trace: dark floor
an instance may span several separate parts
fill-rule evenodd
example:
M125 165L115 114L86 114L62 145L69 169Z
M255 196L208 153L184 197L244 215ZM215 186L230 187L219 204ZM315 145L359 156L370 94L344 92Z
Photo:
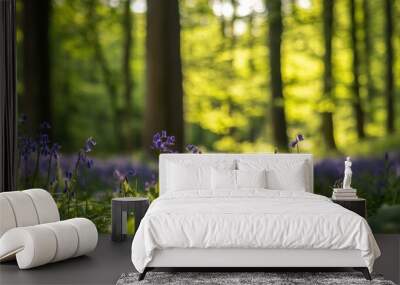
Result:
M19 270L15 262L4 263L0 265L0 285L19 284L115 284L121 273L135 271L130 259L130 253L131 239L120 243L111 242L109 235L100 235L99 239L99 243L96 250L88 256L80 257L28 270ZM374 272L383 274L385 278L393 281L396 283L400 283L400 235L376 235L377 241L381 249L383 256L376 261Z
M0 285L19 284L100 284L115 284L122 273L135 271L130 258L131 246L132 239L118 243L112 242L109 235L100 235L98 245L95 251L87 256L83 256L27 270L19 270L17 266L16 262L11 262L0 264Z

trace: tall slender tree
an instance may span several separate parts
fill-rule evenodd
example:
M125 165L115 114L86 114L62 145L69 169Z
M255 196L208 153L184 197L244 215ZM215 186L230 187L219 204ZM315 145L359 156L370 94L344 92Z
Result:
M100 40L98 26L99 20L99 16L96 10L97 8L97 1L95 0L85 1L87 12L87 34L86 38L94 50L94 59L99 66L103 79L105 87L109 97L111 110L112 110L112 120L114 135L116 139L116 145L119 149L121 142L123 142L123 138L121 130L121 113L120 108L118 104L118 91L117 84L115 79L115 75L109 64L107 59L102 45Z
M255 27L255 13L251 12L247 18L248 22L248 38L247 45L249 57L248 58L248 68L252 76L256 74L256 66L255 62L254 49L256 42L254 33ZM249 141L255 142L259 134L262 129L262 125L264 125L265 117L254 117L249 121L248 136Z
M225 16L223 12L224 0L219 0L220 14L219 18L219 22L220 32L223 39L225 39L227 35L226 28L226 21ZM222 45L224 45L225 42L223 41Z
M235 49L237 41L237 37L235 33L235 25L238 18L238 0L230 0L230 3L232 7L233 11L232 16L229 23L230 29L230 48L233 53L234 48Z
M20 100L20 112L27 114L34 129L43 121L52 122L52 101L50 87L51 87L50 56L50 47L49 34L51 11L51 0L45 0L37 1L25 0L23 2L22 20L23 38L23 71L22 75L23 79L23 85L22 100Z
M323 60L324 62L323 90L324 96L324 100L331 101L333 100L333 86L332 63L332 44L333 30L334 8L334 0L324 0L323 5L323 21L324 43L325 52ZM333 114L331 110L322 112L322 132L324 141L326 145L329 149L336 149L336 145L334 135Z
M363 48L364 46L364 58L365 64L364 64L366 79L367 80L366 84L366 88L367 96L369 103L369 112L372 112L373 108L372 103L374 96L375 89L372 75L371 70L371 56L373 49L373 45L370 34L371 34L371 16L369 4L370 0L363 0L363 31L364 37L363 39L364 43Z
M147 81L147 89L144 118L143 141L144 146L151 144L153 134L163 129L176 136L176 145L178 150L183 150L184 134L183 98L182 76L180 50L180 22L179 5L178 0L161 1L157 0L147 0L147 24L146 29L147 35L146 39Z
M271 117L273 136L273 140L277 147L284 149L288 149L287 125L286 120L284 104L283 87L281 69L281 46L283 29L281 5L281 1L271 0L266 1L268 12L268 36L269 56L270 78L271 106Z
M255 60L253 55L254 51L255 42L255 34L254 36L255 25L254 20L255 22L255 16L254 12L251 12L248 17L248 40L247 45L249 52L248 67L251 73L253 73L256 71Z
M133 132L133 108L132 95L133 83L131 65L131 58L133 42L132 30L133 24L133 20L131 8L131 0L125 0L124 7L122 22L123 31L124 35L123 44L122 71L122 75L124 83L123 87L124 109L124 118L123 122L124 124L123 128L124 148L127 150L131 150L133 146L133 138L132 140Z
M353 79L352 88L353 98L352 102L353 108L355 114L356 122L356 127L358 138L365 138L364 124L365 120L362 105L360 93L360 84L359 80L360 72L360 64L359 57L357 32L356 9L356 5L355 0L350 0L350 27L351 45L353 58L352 67Z
M387 115L386 128L388 133L394 133L395 129L394 119L395 117L395 99L394 97L395 85L393 69L394 62L393 41L392 43L394 25L393 27L393 0L385 0L385 35L386 57L386 70L385 87L385 91Z

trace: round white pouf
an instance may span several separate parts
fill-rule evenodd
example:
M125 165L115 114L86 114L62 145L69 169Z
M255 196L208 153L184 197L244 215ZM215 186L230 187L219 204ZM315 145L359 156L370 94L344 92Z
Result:
M98 241L98 235L96 227L90 220L83 218L76 218L68 220L26 227L15 228L8 231L0 238L0 260L6 260L12 258L15 254L18 265L20 269L26 269L39 266L47 263L54 262L86 254L95 249Z
M95 224L86 218L76 218L59 222L60 218L56 203L50 194L46 191L42 189L30 189L24 191L0 192L0 262L8 260L16 259L20 269L26 269L86 254L95 249L98 241L98 233Z
M57 243L56 238L52 230L41 225L27 227L15 228L8 231L0 238L0 257L5 260L9 259L15 255L18 265L20 269L26 269L42 265L51 262L57 250Z
M74 228L72 228L70 224L63 221L59 222L45 224L42 226L49 228L54 234L56 238L57 242L57 249L55 255L51 261L51 262L55 262L73 257L78 249L78 234Z
M17 227L16 222L13 210L11 205L7 198L4 197L0 195L0 237L6 232L11 229Z
M63 222L71 224L74 227L78 234L78 239L79 239L77 251L75 253L74 257L82 255L92 251L96 248L98 240L98 234L97 229L94 223L86 218L75 218L63 221Z
M60 220L58 209L56 204L50 193L42 189L30 189L22 191L25 194L29 195L35 207L38 218L38 223L41 224L55 222Z

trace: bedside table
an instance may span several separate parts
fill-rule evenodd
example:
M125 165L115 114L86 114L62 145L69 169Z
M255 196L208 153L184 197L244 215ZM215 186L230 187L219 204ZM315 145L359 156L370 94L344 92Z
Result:
M133 211L135 220L135 234L139 226L140 222L144 216L149 206L149 199L142 197L121 197L119 198L113 198L111 203L112 213L112 233L111 237L112 241L122 241L126 239L127 231L127 219L129 211Z
M343 200L331 199L332 201L333 202L340 205L345 208L356 213L361 216L361 217L366 218L366 200L362 198L356 198L358 199L347 200Z

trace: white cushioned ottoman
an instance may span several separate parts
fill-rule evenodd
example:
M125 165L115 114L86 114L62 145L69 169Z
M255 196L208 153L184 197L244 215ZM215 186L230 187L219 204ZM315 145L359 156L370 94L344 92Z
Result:
M78 256L83 255L95 249L98 239L98 235L96 227L90 220L83 218L77 218L61 221L59 221L59 215L57 207L54 200L47 191L40 189L30 189L30 190L0 193L0 261L4 261L16 258L18 265L20 269L26 269Z

